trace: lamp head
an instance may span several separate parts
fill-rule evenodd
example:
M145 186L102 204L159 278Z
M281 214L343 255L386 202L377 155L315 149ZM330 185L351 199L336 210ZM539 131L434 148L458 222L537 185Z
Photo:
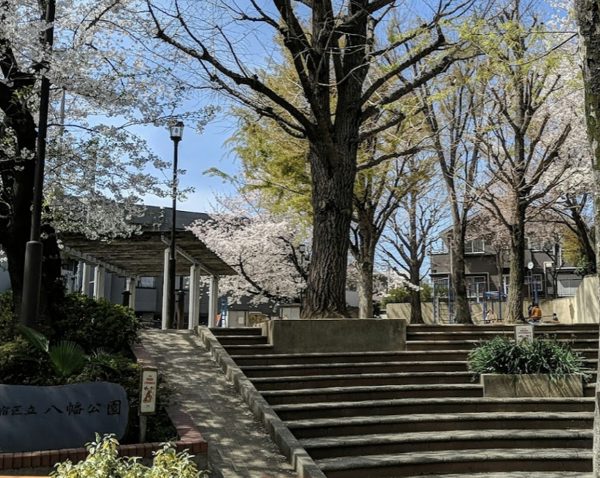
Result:
M170 136L171 140L175 141L179 141L181 140L183 135L184 123L181 121L176 121L178 122L174 123L169 126Z

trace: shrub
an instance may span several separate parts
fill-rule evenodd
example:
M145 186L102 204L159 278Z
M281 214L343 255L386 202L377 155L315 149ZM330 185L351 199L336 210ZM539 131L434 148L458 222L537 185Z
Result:
M88 354L99 348L114 352L128 352L130 346L135 342L140 323L131 309L102 300L98 301L80 294L71 294L66 296L62 304L56 306L50 313L51 321L49 325L50 329L47 335L50 339L71 341L81 345Z
M154 453L153 465L148 467L140 463L134 458L118 457L118 442L115 438L109 435L102 437L96 434L96 441L87 445L89 455L85 460L75 464L68 460L66 462L57 464L56 469L50 476L56 478L104 478L108 477L115 478L197 478L208 475L198 470L196 465L192 460L192 456L185 452L177 453L171 444L164 444L162 449Z
M0 294L0 343L8 342L14 338L15 334L15 330L16 318L12 309L12 292L8 291Z
M55 385L99 381L118 383L124 387L128 395L130 410L128 427L124 440L129 443L138 442L139 422L137 415L139 396L139 368L131 353L130 345L135 342L140 325L130 309L104 301L99 301L77 294L67 295L62 305L54 307L48 315L50 322L39 327L38 332L19 325L12 312L11 294L0 294L0 378L0 383L23 385ZM160 442L176 437L176 432L164 409L169 403L171 392L159 377L157 396L157 414L147 417L147 440Z
M410 297L411 291L406 287L398 287L390 290L387 296L384 297L381 301L381 307L385 307L389 303L406 303L410 302ZM422 302L431 302L433 293L432 295L433 290L430 284L426 283L421 283L420 296Z
M474 349L469 353L468 360L469 369L478 375L484 373L511 374L548 374L553 377L557 377L568 374L581 373L586 376L589 371L583 365L582 356L572 351L568 345L560 343L552 339L535 339L531 342L523 341L518 343L508 338L498 336Z
M52 385L56 383L48 355L29 344L24 338L18 337L0 345L0 383L9 384L32 385Z

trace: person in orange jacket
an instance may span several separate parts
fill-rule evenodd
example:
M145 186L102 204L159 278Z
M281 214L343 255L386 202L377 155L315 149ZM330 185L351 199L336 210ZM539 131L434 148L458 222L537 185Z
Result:
M536 323L537 323L541 322L542 316L542 311L538 304L534 303L532 309L531 307L530 316L530 320Z

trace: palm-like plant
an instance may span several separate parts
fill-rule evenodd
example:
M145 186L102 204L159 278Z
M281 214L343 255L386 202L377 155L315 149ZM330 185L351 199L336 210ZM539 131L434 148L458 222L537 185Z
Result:
M38 331L29 327L20 324L18 327L21 333L29 343L49 356L53 369L60 378L66 378L82 370L89 359L82 347L76 343L71 341L61 341L56 344L51 345L47 337Z

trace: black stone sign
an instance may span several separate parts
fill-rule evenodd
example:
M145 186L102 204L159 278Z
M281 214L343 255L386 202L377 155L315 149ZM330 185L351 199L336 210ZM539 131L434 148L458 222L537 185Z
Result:
M121 385L105 382L95 382L60 386L42 386L0 385L0 452L16 452L81 447L95 438L95 433L113 433L120 439L124 435L128 418L128 404L126 392Z

